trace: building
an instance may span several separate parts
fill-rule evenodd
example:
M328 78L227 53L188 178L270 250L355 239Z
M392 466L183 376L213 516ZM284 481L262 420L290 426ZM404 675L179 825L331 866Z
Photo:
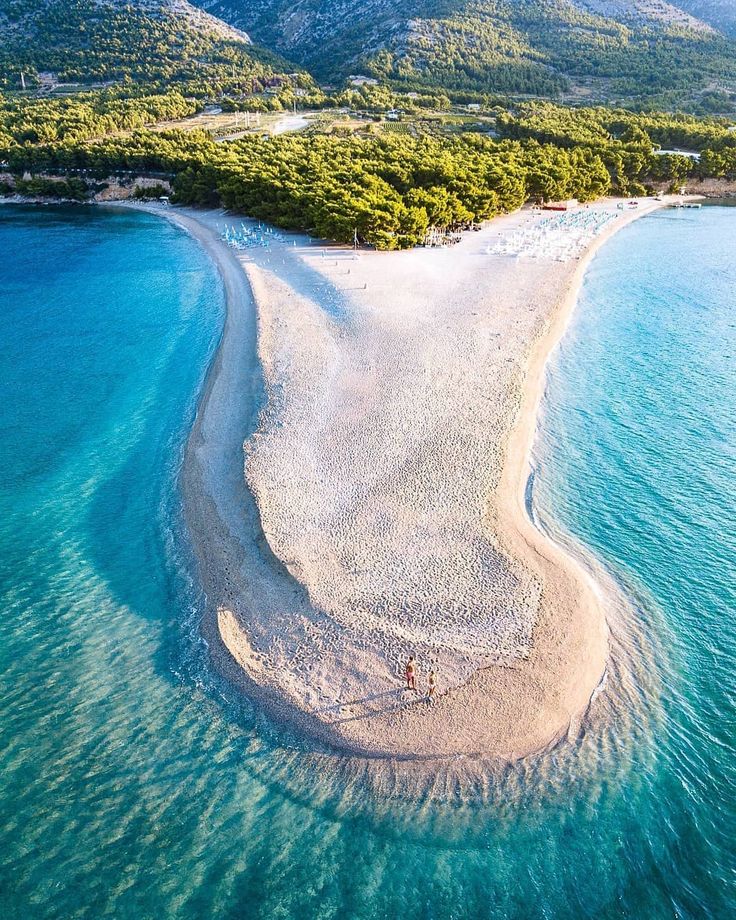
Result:
M378 86L378 80L364 75L351 75L347 78L350 85L358 87L363 86Z

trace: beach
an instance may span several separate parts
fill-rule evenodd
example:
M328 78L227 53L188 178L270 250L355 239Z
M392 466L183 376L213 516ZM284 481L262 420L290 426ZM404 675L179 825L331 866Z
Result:
M648 199L635 210L617 211L613 201L593 206L601 221L596 235L581 235L564 260L538 229L556 219L525 210L493 221L450 248L391 253L357 252L285 234L237 252L222 241L222 232L243 222L224 213L152 208L185 228L198 239L218 266L229 304L222 340L206 384L186 453L182 479L186 518L208 604L203 625L213 664L268 712L322 745L356 754L406 759L485 755L509 762L576 735L594 692L604 678L609 647L605 594L579 564L533 525L525 508L529 459L547 358L565 330L585 268L596 249L620 227L661 205ZM403 666L409 653L417 656L420 694L403 690ZM429 669L437 671L438 695L432 707L424 700Z

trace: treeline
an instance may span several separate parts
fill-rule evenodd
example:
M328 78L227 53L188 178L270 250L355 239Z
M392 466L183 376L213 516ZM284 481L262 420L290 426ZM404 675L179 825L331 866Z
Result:
M299 77L290 77L290 82L283 85L277 94L270 93L265 96L245 95L234 97L226 95L218 101L225 111L277 111L290 108L295 101L301 109L323 108L327 109L342 108L379 114L394 108L410 114L430 110L448 110L451 104L449 97L441 91L432 92L425 89L411 94L397 92L386 84L351 86L326 93L316 86L302 83L296 86L290 84Z
M690 176L736 178L736 136L723 121L676 115L635 113L600 108L567 109L548 103L531 103L497 115L498 139L470 131L450 136L398 134L295 134L268 138L252 135L221 145L204 131L134 131L98 137L85 135L97 126L96 118L128 117L125 105L117 109L112 100L109 108L76 122L70 115L66 129L52 106L47 140L40 113L31 135L12 103L0 109L0 157L13 175L62 175L98 182L113 174L160 176L173 181L174 200L182 204L225 207L291 230L306 231L316 236L350 243L356 231L361 242L383 249L405 248L421 243L430 227L449 232L515 209L528 200L593 199L611 193L626 195L643 194L665 184L679 186ZM687 146L700 152L699 163L683 155L657 155L662 144ZM187 101L173 97L169 103L176 109ZM145 113L148 100L137 100Z
M174 182L176 200L188 204L210 204L218 200L223 206L292 230L305 230L319 237L349 242L355 231L361 241L381 249L407 248L421 243L430 227L447 230L468 226L520 207L529 196L594 198L608 191L608 176L602 163L582 152L549 147L533 149L516 144L498 145L479 137L437 140L393 136L376 139L323 137L311 139L294 137L272 140L254 139L229 152L226 164L185 169Z
M613 190L623 195L644 193L649 182L670 182L677 187L689 177L736 179L736 132L730 130L730 123L723 119L703 118L677 113L636 113L625 110L601 107L589 108L568 108L545 102L521 104L513 111L497 115L497 128L502 137L527 142L531 140L572 149L584 147L594 152L605 164L611 176ZM657 150L673 148L700 153L700 160L678 154L659 154Z
M62 141L74 143L120 131L133 131L159 122L193 115L202 108L201 103L192 98L186 98L177 92L138 96L114 90L79 93L74 96L33 100L23 96L0 97L0 130L5 136L5 143L32 144Z
M202 132L135 132L132 136L79 145L55 144L15 147L6 152L10 168L18 173L27 168L35 172L82 171L99 178L118 171L174 175L175 200L181 204L219 205L280 226L343 242L351 241L356 230L360 241L381 249L407 248L421 242L430 227L446 230L467 226L517 208L530 197L550 199L577 197L585 201L604 195L610 190L610 177L602 161L588 150L518 142L495 143L489 138L469 134L453 139L413 138L404 135L379 137L285 136L268 139L252 137L220 146Z
M90 195L86 182L77 177L71 177L67 179L53 179L42 177L33 177L27 180L17 179L13 187L6 185L6 193L35 198L45 198L76 201L82 202Z
M679 147L698 151L723 144L736 146L736 133L729 131L733 121L721 118L704 118L682 113L662 112L641 112L605 107L566 107L543 101L518 104L512 111L499 114L497 120L498 126L505 136L522 137L533 137L538 140L568 146L583 144L593 145L621 139L635 140L639 138L662 147Z

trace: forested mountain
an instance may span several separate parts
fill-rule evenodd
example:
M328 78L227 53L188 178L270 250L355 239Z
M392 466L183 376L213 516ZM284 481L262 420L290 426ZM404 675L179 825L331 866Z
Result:
M195 0L217 16L248 29L254 39L305 65L321 79L336 80L355 73L388 79L406 87L441 86L450 90L554 96L562 93L578 99L624 100L653 99L665 104L687 101L695 105L701 94L731 92L736 89L736 43L726 35L694 16L717 8L719 0L677 0L676 5L657 0ZM733 0L720 0L726 10Z
M539 96L579 103L604 102L636 103L717 112L731 109L736 89L736 2L732 0L485 0L194 0L202 9L183 0L0 0L0 86L19 89L23 72L26 84L133 82L162 86L182 82L213 96L230 86L261 89L273 75L294 69L293 60L322 80L339 84L351 74L376 78L404 91L441 89L468 101L480 94L499 96Z
M196 83L220 85L238 80L245 84L258 79L268 79L276 72L289 69L289 65L272 53L255 47L246 33L229 26L183 0L137 0L133 3L116 0L0 0L0 82L7 88L20 88L22 71L26 85L66 83L84 84L128 80L149 84Z

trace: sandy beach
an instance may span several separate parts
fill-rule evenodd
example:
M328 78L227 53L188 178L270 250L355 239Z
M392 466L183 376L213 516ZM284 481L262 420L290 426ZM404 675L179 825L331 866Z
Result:
M606 669L608 642L604 595L580 565L532 525L525 506L528 466L546 360L565 329L587 264L597 248L616 230L661 204L647 199L635 210L618 211L614 202L596 203L588 219L598 222L596 235L551 223L555 218L526 210L495 220L450 248L394 253L357 252L285 234L237 252L221 240L224 229L254 226L222 213L153 208L194 234L218 265L229 306L222 341L206 383L187 451L183 480L186 515L207 599L204 627L214 664L270 713L331 748L374 757L431 758L481 754L512 761L575 734ZM420 694L402 690L406 655L418 657ZM431 707L424 698L429 669L437 671L438 697Z

